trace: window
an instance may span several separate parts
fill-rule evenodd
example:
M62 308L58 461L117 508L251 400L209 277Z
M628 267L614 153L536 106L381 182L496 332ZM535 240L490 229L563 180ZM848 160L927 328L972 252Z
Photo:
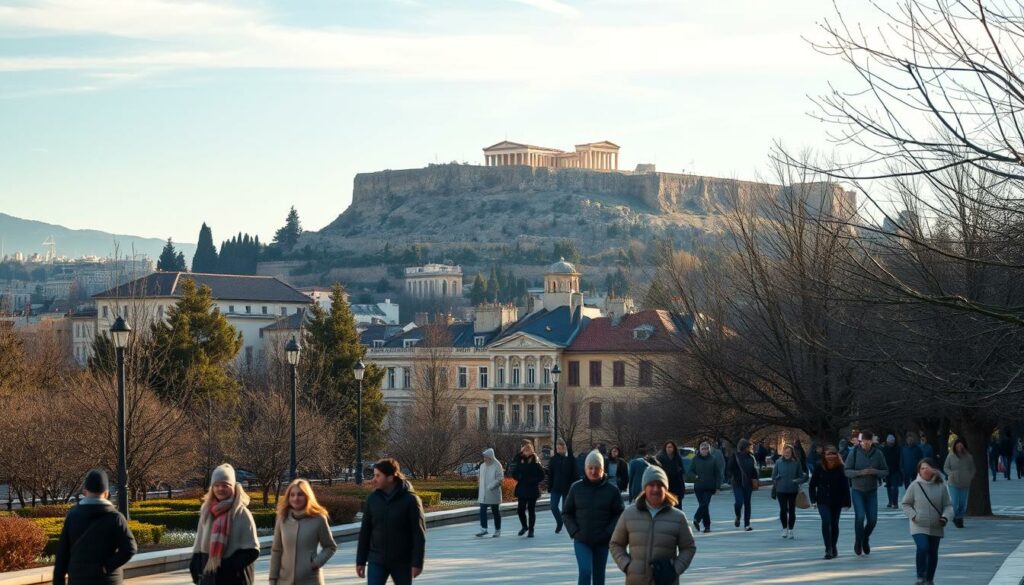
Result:
M487 430L488 418L488 407L478 407L478 429L483 431Z
M620 387L625 386L625 361L615 361L613 364L613 386Z
M543 367L542 382L545 386L551 384L551 367Z
M642 325L633 330L633 336L635 340L646 340L650 339L654 332L654 328L650 325Z
M485 343L485 337L483 336L476 336L474 339L474 345L477 347L484 347Z
M384 340L380 339L378 339L372 341L372 346L375 348L380 348L384 346Z
M526 426L531 429L535 427L536 415L536 410L535 405L527 405L526 412Z
M252 307L250 305L246 305L245 308L245 313L247 314L251 314L252 310L251 312Z
M499 367L497 371L498 373L498 386L502 388L505 384L506 377L505 376L505 367Z
M467 418L468 418L466 406L457 406L457 421L459 429L467 429Z
M546 404L542 406L542 424L545 429L551 427L551 406Z
M108 306L104 305L102 308L102 314L103 318L107 318L109 317Z
M478 367L478 384L480 388L488 388L489 384L488 367L484 366Z
M235 306L233 305L229 305L228 308L228 312L230 313L234 313L235 311Z
M262 306L262 314L267 315L268 313L268 307L266 306Z
M579 361L568 361L568 380L567 385L577 387L580 385Z
M396 375L395 368L389 367L387 370L387 388L392 389L397 388L396 381Z
M589 428L600 428L602 423L602 404L599 402L589 402Z
M287 307L282 307L281 306L280 311L281 316L287 316Z
M418 340L412 339L406 339L404 340L403 341L403 348L410 348L415 346Z
M589 361L589 385L593 387L599 387L602 385L601 378L601 369L602 361Z
M458 366L458 388L468 388L469 384L468 379L468 368L463 366Z
M511 407L512 418L511 423L513 428L519 427L521 423L521 406L518 404L512 404Z
M497 404L495 414L495 424L498 429L503 428L505 424L505 404Z
M410 367L403 367L402 372L403 370L403 388L410 388L412 385L412 371Z
M515 387L519 385L519 375L522 370L518 368L512 368L512 387Z
M527 369L527 385L532 386L536 384L536 370L535 366L529 366Z
M653 386L653 366L651 362L647 360L643 360L639 362L639 385L641 386L648 387Z

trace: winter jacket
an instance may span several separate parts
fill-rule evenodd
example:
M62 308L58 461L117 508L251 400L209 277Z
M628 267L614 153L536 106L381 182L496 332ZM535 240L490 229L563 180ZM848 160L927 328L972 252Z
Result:
M903 477L916 477L917 465L924 456L920 446L916 443L912 445L904 445L900 450L900 470Z
M566 497L562 510L563 521L570 537L574 540L590 546L608 544L617 521L624 508L621 493L606 477L594 482L585 477L574 483Z
M931 444L925 443L921 443L920 447L922 455L922 458L935 458L935 451ZM915 463L915 470L916 468L916 461Z
M685 496L685 464L683 459L678 451L671 457L663 451L658 454L658 461L668 477L669 481L669 491L681 499Z
M547 471L549 492L563 495L567 494L572 484L576 481L577 477L575 467L575 463L571 454L563 455L557 453L551 457Z
M881 452L876 446L872 445L871 450L867 451L859 446L851 450L844 464L846 477L850 479L852 489L864 492L876 490L882 481L888 474L888 468ZM871 475L864 472L868 469L873 469L877 472Z
M773 486L776 492L782 494L796 493L800 490L799 486L808 480L807 474L799 460L794 458L789 460L782 458L775 463L772 473Z
M307 516L303 514L299 515L289 511L282 520L279 515L275 526L270 563L269 578L271 585L323 585L324 581L321 569L335 553L337 549L327 517L321 515Z
M971 454L965 451L962 456L958 456L955 452L950 451L947 456L943 469L951 485L957 488L964 489L969 489L974 476L976 472L976 468Z
M480 465L478 479L478 503L486 505L499 505L502 501L502 492L501 488L504 477L502 466L496 459L491 462L485 462Z
M605 462L605 467L610 477L620 491L627 491L629 486L629 473L628 469L629 463L622 458L614 459L608 458ZM616 468L613 471L612 467Z
M931 481L926 481L919 476L908 488L903 498L901 506L904 512L910 520L910 534L924 534L940 537L944 537L944 528L940 518L952 519L954 513L950 496L940 475L936 472Z
M815 504L827 506L834 509L839 508L847 508L851 506L851 499L850 482L846 477L842 465L830 470L819 464L815 469L809 482L808 493L810 501Z
M1013 457L1014 445L1013 441L1009 436L1004 436L999 443L999 456L1005 457L1009 459Z
M196 585L253 585L255 577L253 564L259 556L259 541L254 520L247 506L251 500L240 485L235 485L235 502L232 509L225 513L231 514L229 539L222 554L220 565L214 574L204 574L208 561L209 539L214 519L213 515L208 509L210 502L205 502L201 507L197 533L207 535L203 540L198 537L193 548L193 555L189 566L192 579Z
M719 480L719 484L725 483L725 476L727 465L726 457L723 450L719 448L712 448L711 454L717 462L721 471L721 474Z
M514 493L517 498L528 499L535 499L540 497L540 484L544 478L544 471L534 454L530 456L520 459L516 466L513 477L517 482Z
M634 501L643 489L642 482L642 477L644 472L651 464L642 456L637 456L628 463L628 474L629 478L628 489L628 495L629 501Z
M359 535L356 559L357 566L365 565L369 561L390 567L399 566L423 567L425 550L426 527L422 503L409 482L403 480L389 493L379 489L370 494L365 504Z
M880 447L889 470L889 476L901 476L901 448L898 444L889 445L886 443Z
M692 461L692 465L691 469L695 477L694 484L694 491L703 490L719 490L723 482L724 470L718 459L712 454L705 456L698 453Z
M89 498L68 510L58 542L52 580L55 585L64 585L68 582L72 585L115 585L123 582L122 566L130 560L137 550L136 542L124 518L108 500L97 498Z
M739 487L750 488L754 479L758 479L758 468L754 456L749 453L737 452L730 458L727 472L730 475L733 488Z
M640 499L623 512L616 524L609 547L611 555L618 566L626 575L626 585L650 585L653 581L653 572L650 565L652 561L671 560L676 574L680 575L689 567L696 553L696 545L686 515L680 510L664 504L653 516L644 498ZM674 583L679 584L678 576Z

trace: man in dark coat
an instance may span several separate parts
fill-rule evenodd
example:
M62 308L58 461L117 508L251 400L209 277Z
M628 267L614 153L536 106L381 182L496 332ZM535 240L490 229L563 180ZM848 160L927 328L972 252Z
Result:
M889 474L885 480L887 492L887 508L895 509L899 507L898 494L899 496L899 488L902 482L901 458L901 449L896 440L895 435L889 434L881 448L885 460L889 470Z
M574 542L574 550L579 571L579 582L605 583L605 568L609 551L609 544L617 521L624 509L621 493L605 474L603 456L595 449L585 457L585 477L574 484L566 498L563 515L566 528Z
M561 505L570 488L577 478L575 462L571 453L567 451L565 441L559 438L556 444L556 452L550 459L547 471L548 484L550 495L550 506L552 514L556 521L556 533L560 533L563 526L561 510Z
M367 499L360 529L356 559L356 568L359 578L367 578L371 585L384 584L390 575L396 585L411 585L413 579L421 574L424 564L426 532L424 512L420 498L416 495L411 484L402 476L399 463L393 459L384 459L375 463L373 483L376 489Z
M1004 477L1007 481L1011 479L1010 469L1014 459L1014 441L1012 437L1012 432L1010 428L1004 428L999 443L999 450L1000 462L1004 467Z
M137 545L125 519L109 501L109 483L106 473L101 470L91 470L86 477L83 486L84 497L67 513L58 543L52 581L54 585L116 585L123 582L122 566L128 562L137 551Z
M905 445L901 448L900 459L900 468L904 489L909 488L910 483L916 479L917 475L917 464L924 456L919 444L917 436L911 432L906 435Z

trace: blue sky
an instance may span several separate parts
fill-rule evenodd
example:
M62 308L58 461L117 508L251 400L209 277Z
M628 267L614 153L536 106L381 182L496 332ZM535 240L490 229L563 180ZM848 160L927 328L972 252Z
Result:
M202 221L211 224L217 242L241 230L269 239L293 204L307 229L318 229L333 220L350 202L353 176L359 172L424 166L434 161L482 161L481 148L505 138L560 148L607 138L621 145L621 167L654 161L660 170L752 179L764 172L774 138L793 146L827 147L823 127L806 114L812 107L807 97L852 80L841 61L816 54L802 37L816 37L816 23L831 15L831 3L815 0L710 2L685 0L388 0L342 1L0 0L0 212L66 225L194 242ZM839 6L861 9L851 0Z

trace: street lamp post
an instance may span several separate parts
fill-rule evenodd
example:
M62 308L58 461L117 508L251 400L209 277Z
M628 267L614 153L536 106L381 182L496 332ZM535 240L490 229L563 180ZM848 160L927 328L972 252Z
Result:
M120 315L110 328L111 337L115 348L117 372L118 408L118 508L127 521L129 517L129 497L127 489L128 476L127 471L127 438L126 425L125 370L124 353L127 346L132 329Z
M553 403L552 407L553 413L553 442L552 446L553 452L557 452L558 428L558 384L561 370L557 362L551 371L551 375L553 383Z
M363 436L362 431L362 420L363 416L362 401L363 396L362 383L365 371L365 366L361 358L353 368L354 376L358 383L357 414L357 465L356 484L361 485L363 481L363 470L362 447Z
M289 476L290 480L296 479L297 473L297 368L299 361L301 350L301 346L294 336L286 343L285 350L287 360L291 367L291 428L290 461Z

